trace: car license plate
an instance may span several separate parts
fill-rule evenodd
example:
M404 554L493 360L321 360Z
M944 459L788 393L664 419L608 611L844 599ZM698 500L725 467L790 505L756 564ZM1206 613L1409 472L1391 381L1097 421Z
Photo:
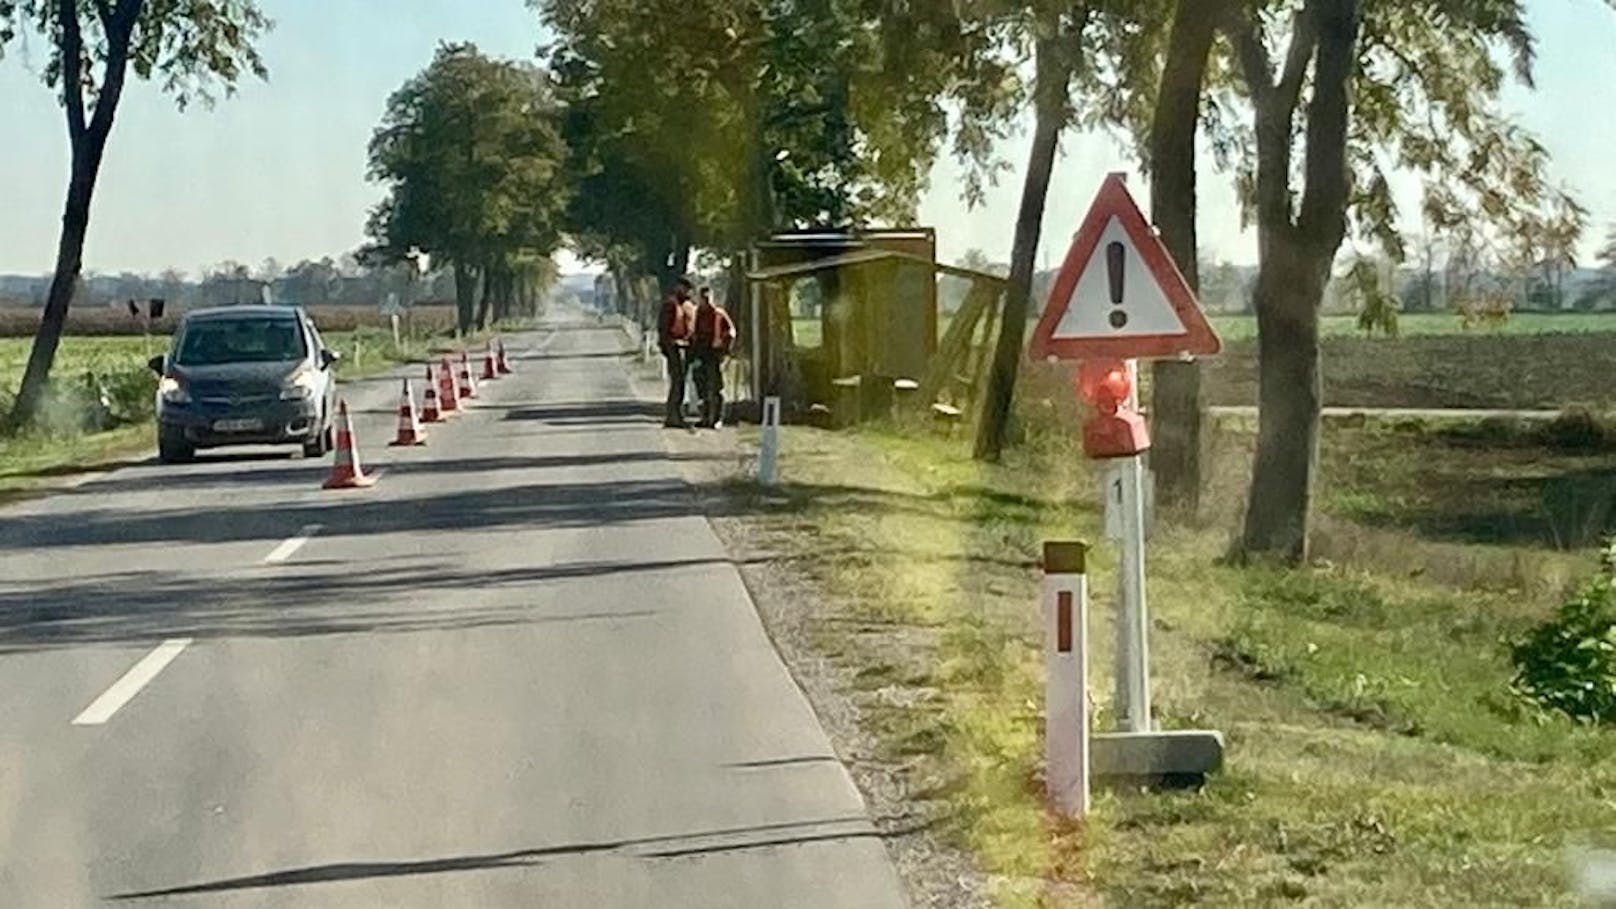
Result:
M234 433L258 431L262 429L264 423L259 419L234 419L217 421L212 425L215 432Z

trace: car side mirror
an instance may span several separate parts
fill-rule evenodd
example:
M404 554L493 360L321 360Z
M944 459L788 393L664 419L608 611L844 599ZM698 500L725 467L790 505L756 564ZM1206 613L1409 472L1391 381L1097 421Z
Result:
M165 356L159 355L148 360L147 364L149 369L160 376L165 372Z
M329 349L321 350L320 359L322 369L328 369L342 359L342 355L338 352Z

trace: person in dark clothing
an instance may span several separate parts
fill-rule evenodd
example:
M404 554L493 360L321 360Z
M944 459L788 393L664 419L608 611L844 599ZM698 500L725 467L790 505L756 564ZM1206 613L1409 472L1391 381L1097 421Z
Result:
M668 387L664 426L671 428L688 428L684 416L684 405L688 348L690 341L692 317L690 298L692 286L688 279L680 278L663 300L658 315L658 344L666 364Z
M734 323L724 309L713 302L711 288L704 286L700 292L700 302L695 310L690 341L690 367L693 371L696 390L701 402L701 417L698 426L705 428L717 428L722 425L723 407L723 389L722 366L733 345L736 334Z

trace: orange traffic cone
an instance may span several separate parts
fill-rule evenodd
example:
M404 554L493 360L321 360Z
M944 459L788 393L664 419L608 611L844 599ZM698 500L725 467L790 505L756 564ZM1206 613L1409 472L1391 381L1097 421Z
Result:
M468 354L462 350L461 362L458 373L459 385L458 393L461 399L473 399L477 397L477 390L476 379L471 370Z
M403 381L402 397L399 408L399 422L397 436L390 446L399 447L425 445L426 436L417 413L412 390L408 378Z
M500 375L509 375L514 373L508 362L505 349L502 338L496 338L497 349L496 366L497 370Z
M438 408L436 382L432 365L428 363L426 367L426 376L422 410L420 416L420 422L426 424L441 422L443 418Z
M458 400L457 387L453 367L449 358L446 356L441 359L440 369L438 377L438 394L440 406L445 417L459 412L460 406Z
M339 401L339 421L336 456L330 475L324 485L324 489L338 489L371 487L376 481L375 477L364 474L355 442L353 424L345 401Z
M489 342L486 347L483 359L482 374L480 378L481 381L494 381L500 377L497 366L492 342Z

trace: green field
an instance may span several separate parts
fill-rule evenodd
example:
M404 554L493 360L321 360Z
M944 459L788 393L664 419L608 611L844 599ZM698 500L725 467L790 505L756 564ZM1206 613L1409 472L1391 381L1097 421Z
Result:
M1516 313L1505 324L1496 328L1465 329L1457 316L1451 313L1406 313L1399 316L1400 337L1463 336L1476 337L1616 333L1616 311L1610 312L1561 314L1530 312ZM1209 318L1220 335L1227 342L1234 343L1256 339L1257 326L1255 315L1212 314ZM1363 337L1357 326L1355 314L1322 316L1321 331L1326 338ZM822 337L821 321L816 318L793 318L794 341L799 347L819 347ZM939 326L939 333L946 328L946 314Z
M1495 329L1465 329L1457 315L1450 313L1404 313L1399 316L1399 334L1406 337L1450 335L1523 335L1616 333L1616 312L1580 313L1551 313L1524 312L1514 314L1505 324ZM1220 335L1227 341L1241 341L1255 338L1257 329L1255 315L1214 314L1210 318ZM1354 315L1325 315L1322 320L1322 333L1328 337L1362 336Z

